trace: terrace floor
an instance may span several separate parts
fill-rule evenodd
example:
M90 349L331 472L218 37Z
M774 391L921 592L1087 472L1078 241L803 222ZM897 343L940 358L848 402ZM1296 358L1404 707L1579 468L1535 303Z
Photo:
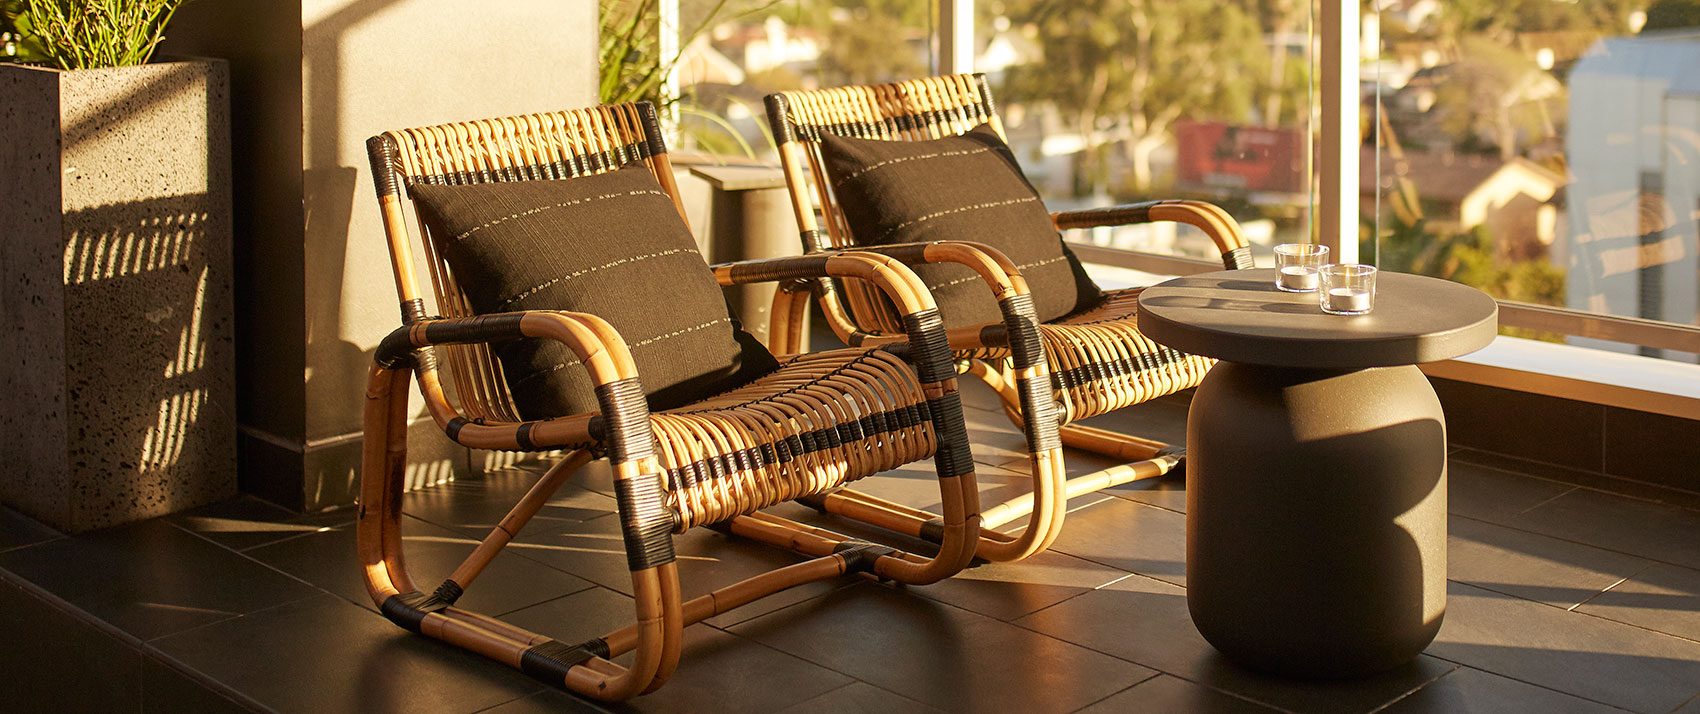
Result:
M7 711L246 711L440 714L620 711L687 712L1276 712L1700 712L1700 496L1474 452L1451 454L1449 608L1437 642L1409 666L1374 678L1330 683L1286 681L1241 670L1216 654L1192 628L1185 602L1183 481L1131 485L1076 500L1056 548L1021 564L980 566L933 587L901 588L858 577L806 586L691 626L676 677L657 693L611 708L546 688L521 673L396 628L374 612L363 590L355 559L351 509L301 517L248 498L131 526L66 538L0 508L0 697ZM607 474L593 471L574 478L459 603L570 643L605 633L630 618L629 591ZM408 556L421 583L446 575L541 472L535 465L414 492L406 497ZM790 554L700 529L677 539L687 597L796 559ZM983 390L968 393L985 504L1024 488L1014 470L1021 442ZM1094 422L1178 442L1184 435L1185 398L1171 397ZM928 464L864 480L865 489L924 508L938 503ZM858 531L795 504L777 509L784 515ZM1070 454L1071 471L1088 471L1102 463L1087 454Z

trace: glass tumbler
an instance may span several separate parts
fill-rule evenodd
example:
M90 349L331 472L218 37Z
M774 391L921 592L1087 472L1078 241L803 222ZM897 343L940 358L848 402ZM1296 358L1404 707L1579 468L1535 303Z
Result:
M1340 315L1355 315L1369 313L1373 307L1375 295L1377 270L1374 266L1362 264L1330 264L1320 268L1320 306L1325 313Z
M1309 292L1317 290L1319 282L1318 269L1326 263L1329 250L1327 246L1309 243L1278 244L1275 248L1277 275L1275 284L1278 289L1289 292Z

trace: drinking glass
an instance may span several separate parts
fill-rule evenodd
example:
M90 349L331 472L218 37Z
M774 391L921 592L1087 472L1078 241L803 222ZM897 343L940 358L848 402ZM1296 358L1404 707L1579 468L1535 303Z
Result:
M1327 246L1309 243L1278 244L1275 248L1277 275L1275 284L1278 289L1289 292L1309 292L1317 290L1319 282L1318 269L1327 262L1329 250Z
M1339 315L1355 315L1369 313L1374 305L1377 270L1374 266L1362 264L1330 264L1320 268L1320 305L1323 312Z

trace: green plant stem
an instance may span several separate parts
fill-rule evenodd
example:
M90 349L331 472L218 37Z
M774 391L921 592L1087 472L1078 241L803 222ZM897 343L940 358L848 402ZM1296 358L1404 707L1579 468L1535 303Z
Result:
M186 0L22 0L24 8L20 16L36 35L49 59L59 68L70 70L143 64L150 59L175 11Z

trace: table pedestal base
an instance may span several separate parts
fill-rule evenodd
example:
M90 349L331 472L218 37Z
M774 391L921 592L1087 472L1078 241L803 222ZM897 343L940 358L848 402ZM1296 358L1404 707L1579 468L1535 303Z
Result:
M1233 660L1253 668L1292 676L1324 678L1357 676L1389 669L1412 659L1434 639L1444 613L1446 585L1446 443L1443 411L1426 377L1414 366L1344 371L1291 369L1221 362L1208 374L1193 398L1188 426L1187 545L1189 610L1198 629L1211 644Z

